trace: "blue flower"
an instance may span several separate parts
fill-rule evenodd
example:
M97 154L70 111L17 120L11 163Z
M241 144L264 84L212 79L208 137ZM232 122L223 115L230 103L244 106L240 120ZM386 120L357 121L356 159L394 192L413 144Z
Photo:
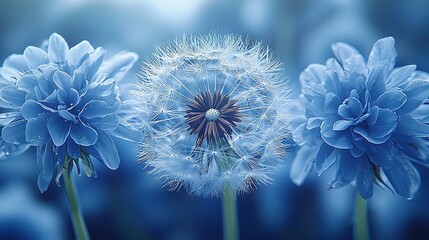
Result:
M61 174L64 165L81 162L88 176L95 175L92 160L97 159L111 169L116 169L120 162L117 150L111 137L117 137L133 141L141 139L139 131L126 121L122 115L121 107L126 104L121 101L117 82L125 75L137 59L137 55L130 52L122 52L107 59L104 58L105 50L101 48L94 49L89 42L84 41L71 48L61 36L54 33L41 48L31 46L27 47L22 55L12 55L5 60L2 69L13 72L13 77L4 81L14 82L0 89L0 97L4 101L7 112L0 115L6 125L2 128L2 137L4 141L13 144L29 144L37 147L37 161L41 171L38 180L38 186L42 192L46 190L53 176L55 166L59 169L57 180Z
M279 113L288 95L285 79L277 61L273 60L269 52L258 43L254 45L248 45L239 38L230 35L223 37L213 34L205 37L183 36L164 49L159 49L152 61L148 62L143 69L139 89L135 92L137 103L143 123L144 135L140 159L151 168L151 172L161 178L170 189L186 188L191 194L211 196L220 194L226 184L238 192L248 191L258 184L270 182L272 173L279 167L287 149L285 140L288 136L285 128L284 119Z
M425 73L417 73L415 64L394 68L396 55L393 37L386 37L375 42L367 62L356 49L344 43L333 44L332 49L336 58L329 59L325 65L313 64L303 71L300 76L302 91L296 117L292 120L293 139L301 147L291 167L291 177L295 183L301 184L309 171L314 167L321 173L332 166L336 167L336 178L328 185L328 189L338 189L355 181L360 195L365 198L372 197L374 181L384 183L388 181L398 194L407 198L412 198L420 185L420 177L418 172L410 162L415 162L428 166L429 152L428 142L429 130L428 120L429 112L427 101L429 94L429 79Z

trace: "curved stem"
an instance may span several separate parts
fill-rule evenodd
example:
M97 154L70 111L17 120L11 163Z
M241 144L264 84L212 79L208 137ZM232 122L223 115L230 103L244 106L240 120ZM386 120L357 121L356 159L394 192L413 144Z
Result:
M353 230L354 240L369 240L369 229L368 225L367 208L366 200L364 199L357 192L356 196L354 212L354 221Z
M223 219L223 234L224 240L239 240L238 225L237 211L236 202L236 196L235 192L230 186L226 185L222 197Z
M64 171L63 176L66 193L67 198L69 205L69 209L71 217L76 238L80 240L89 240L90 238L82 212L80 208L78 196L76 188L72 174L70 169L69 171L69 167L73 167L72 162L71 161L69 165L66 160L66 164L64 166Z

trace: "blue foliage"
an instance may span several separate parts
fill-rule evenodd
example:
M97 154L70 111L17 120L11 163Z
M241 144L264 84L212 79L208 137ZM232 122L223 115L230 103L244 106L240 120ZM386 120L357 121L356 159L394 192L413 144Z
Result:
M300 75L302 90L300 97L300 105L295 108L296 117L292 120L293 136L296 143L301 146L291 168L291 177L295 183L301 184L310 170L315 167L320 174L333 165L336 169L336 178L329 184L328 189L337 189L356 181L358 191L363 198L372 197L374 181L389 181L397 193L406 198L412 198L420 185L420 175L411 163L412 161L428 166L429 152L427 137L429 136L429 125L426 124L429 116L427 100L429 93L429 79L425 72L416 72L416 65L411 65L394 68L396 56L395 41L391 36L376 41L366 62L363 57L356 49L346 43L334 43L332 49L335 57L328 60L325 65L313 64L307 67Z
M41 48L31 46L27 47L23 54L14 54L6 59L0 71L8 74L3 74L1 80L5 86L0 90L0 96L4 103L5 113L0 114L4 126L2 130L2 137L5 142L16 145L27 144L37 147L37 161L41 171L37 182L41 192L46 190L54 174L55 167L59 169L59 177L67 159L73 160L77 166L81 162L88 176L95 175L91 159L97 159L111 169L117 169L120 161L117 150L111 137L117 137L129 140L140 140L140 134L138 130L124 120L121 109L123 103L120 98L117 81L121 80L138 58L135 53L127 52L121 52L107 59L104 58L105 50L99 47L94 49L89 42L83 41L71 48L59 34L53 33Z
M248 191L258 184L270 182L272 173L280 167L287 150L286 140L288 136L285 126L286 118L280 113L282 108L287 108L288 96L288 87L278 62L272 59L270 52L259 43L251 46L237 37L229 35L224 37L213 34L206 36L181 36L169 46L159 49L154 58L142 69L140 86L135 93L143 122L144 140L141 146L141 159L151 168L151 172L161 178L170 189L177 189L183 186L192 194L213 196L220 195L226 183L238 192Z

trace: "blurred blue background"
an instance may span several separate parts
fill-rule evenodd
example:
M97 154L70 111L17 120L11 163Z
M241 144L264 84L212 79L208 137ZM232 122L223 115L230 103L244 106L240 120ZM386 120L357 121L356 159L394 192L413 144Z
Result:
M366 57L375 41L384 36L395 36L398 54L397 65L417 64L419 70L429 71L429 1L421 0L400 1L392 0L332 0L328 1L310 0L293 1L271 0L224 1L214 0L156 0L150 1L128 0L62 0L17 0L13 1L0 1L0 61L13 53L22 53L27 45L37 46L53 32L62 34L71 47L86 38L95 46L104 46L111 54L124 49L137 52L140 56L139 62L133 69L126 81L132 83L144 60L153 53L157 45L162 45L182 33L206 34L213 31L223 34L234 33L258 40L269 46L283 63L287 75L297 97L300 88L298 81L299 74L309 63L323 63L332 56L330 45L336 41L344 41L356 46ZM121 165L117 171L108 171L102 166L95 166L98 178L77 177L77 184L88 227L93 239L166 239L171 240L222 239L221 204L219 199L190 196L184 191L168 192L135 160L136 146L125 142L118 142L121 147ZM255 192L238 196L241 239L350 239L352 235L354 188L350 187L331 192L325 189L329 178L312 176L299 188L289 181L288 171L293 155L293 149L286 163L286 168L276 176L274 185L259 187ZM47 193L39 194L36 183L38 173L34 149L30 149L23 155L0 163L0 239L73 239L73 234L63 190L52 183ZM373 239L423 239L418 236L429 236L429 169L418 166L422 179L420 191L412 201L406 200L385 189L377 189L369 203L370 230Z

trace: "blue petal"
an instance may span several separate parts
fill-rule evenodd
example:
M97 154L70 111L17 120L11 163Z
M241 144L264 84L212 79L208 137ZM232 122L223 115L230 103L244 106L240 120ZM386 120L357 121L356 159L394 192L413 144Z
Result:
M340 149L349 149L353 146L351 141L351 137L349 131L336 131L333 129L333 125L336 120L337 119L327 119L322 123L321 127L321 131L320 132L323 140L328 144L333 147Z
M401 114L408 114L410 113L419 107L429 96L429 83L428 81L420 80L416 80L409 82L409 84L403 90L403 91L407 96L407 100L403 105L397 112Z
M299 78L301 85L302 89L302 93L305 95L314 96L324 94L324 90L322 84L322 82L324 82L326 68L324 65L316 64L311 64L300 74Z
M81 153L80 146L75 143L71 138L68 138L67 143L67 153L70 157L74 159L78 159L79 158Z
M28 67L28 65L26 61L24 56L21 54L13 54L6 58L6 59L3 64L3 67L6 67L16 69L21 72L24 72L29 70Z
M139 56L135 53L131 52L123 51L104 61L102 65L100 67L98 71L100 73L105 73L107 76L107 78L113 78L118 81L122 79L126 73L127 73L137 60Z
M344 65L344 62L350 58L356 55L360 55L360 53L353 47L348 44L341 42L337 42L333 44L332 45L332 51L338 60Z
M87 103L79 115L88 119L94 118L97 117L103 117L111 114L115 112L117 109L113 108L113 110L110 105L109 107L105 101L97 100L91 100L91 101Z
M28 100L22 105L21 109L21 113L24 118L28 120L28 119L35 118L39 117L40 115L49 114L48 108L40 103L33 100Z
M333 126L333 130L336 131L341 131L345 130L351 126L355 124L354 123L353 121L345 120L339 120L335 122Z
M0 79L4 80L2 82L1 80L0 87L8 86L7 85L11 83L15 83L21 76L20 72L17 70L12 68L6 67L0 67Z
M117 149L113 141L109 135L103 131L98 131L98 137L99 135L97 142L92 146L87 148L90 153L94 151L101 159L98 160L100 160L109 168L113 170L117 169L120 163L119 153L118 155Z
M71 113L67 110L59 110L58 112L59 116L61 116L63 118L64 122L69 121L73 122L76 121L76 116Z
M357 118L361 116L363 112L363 108L362 104L357 98L351 97L347 99L347 105L349 106L351 114L352 114L353 118Z
M125 140L135 142L141 141L142 140L142 136L140 131L136 128L122 119L120 117L119 120L119 124L115 130L111 132L112 136Z
M339 105L341 104L341 101L339 97L333 93L327 93L325 96L325 101L324 110L326 114L329 114L336 113Z
M70 134L71 138L74 140L76 144L78 144L82 146L90 146L96 143L98 136L97 132L92 128L83 124L82 122L78 122L78 123L73 125Z
M412 118L411 116L407 115L403 115L399 117L398 126L395 132L404 136L413 137L429 137L429 125L425 124L422 123Z
M373 101L373 105L377 106L380 108L389 109L393 111L397 110L398 109L407 101L407 97L401 90L397 89L393 90L392 90L384 92L374 103Z
M383 66L377 66L374 68L370 69L370 71L367 78L367 87L370 92L371 98L372 99L376 99L382 94L386 91L385 77L383 73Z
M18 87L19 88L26 91L33 91L35 86L39 85L38 84L38 81L34 74L26 74L17 80L16 84Z
M29 119L26 125L26 129L25 133L26 137L26 141L30 144L34 146L41 145L47 143L50 139L50 138L47 127L47 118L43 117L38 117L40 118L33 118Z
M354 131L363 137L370 142L376 144L380 144L385 142L389 138L391 133L397 128L398 121L397 116L394 112L386 109L379 109L378 114L378 118L373 126L370 125L366 126L362 124L355 127Z
M297 185L301 185L305 179L311 169L312 169L313 163L317 153L317 147L313 146L304 145L299 149L293 162L292 163L290 170L290 176L292 181Z
M373 194L374 171L369 163L369 161L362 160L360 162L356 178L357 188L359 193L362 198L366 199L370 198Z
M318 152L316 156L316 162L315 160L316 167L319 171L323 169L326 164L326 160L331 156L334 150L334 148L325 143L323 143L320 147Z
M71 126L72 122L66 121L61 117L56 115L50 118L47 123L47 127L50 135L55 146L60 146L64 144L71 131Z
M74 70L75 69L83 63L89 53L90 53L95 50L94 49L91 44L87 41L85 40L72 47L68 53L67 61L69 66Z
M16 144L22 144L27 143L25 139L25 130L26 120L22 118L15 120L10 123L4 127L3 126L2 132L2 136L3 140L9 143Z
M353 118L352 113L349 106L346 104L341 104L338 108L338 115L345 119L351 119Z
M70 75L62 71L58 70L54 72L53 79L53 80L56 85L58 88L67 92L71 87L71 85L72 79Z
M412 164L407 160L399 158L396 158L393 165L388 169L383 169L386 176L389 180L396 192L402 196L408 199L413 198L418 189L420 185L420 176L418 172Z
M82 64L82 65L75 70L76 74L84 74L84 75L88 81L92 81L95 80L95 73L96 75L98 69L102 63L104 58L105 50L99 47L95 49L92 53L88 55L88 57Z
M392 70L395 64L395 60L397 55L395 47L395 42L394 38L390 37L386 37L379 40L375 43L370 53L367 64L368 68L372 68L376 66L383 66L384 69L389 71Z
M29 68L32 69L37 69L40 65L49 63L49 61L47 53L42 49L37 47L31 46L30 46L25 49L23 54L27 62Z
M16 107L20 107L25 101L25 97L26 93L17 89L16 86L9 86L5 87L0 90L0 96L2 100Z
M8 112L4 113L0 113L0 126L4 126L8 124L12 121L18 117L21 117L21 113L19 112Z
M309 118L307 124L307 129L310 130L315 128L319 128L322 123L324 118L320 117L311 117L313 118Z
M392 150L393 150L393 146L392 142L389 140L384 143L375 145L368 145L367 148L367 153L369 158L376 166L380 166L383 168L388 168L392 165L394 160L394 156Z
M54 167L54 160L53 158L54 154L52 150L52 143L48 143L48 144L40 146L37 149L37 161L40 171L41 171L38 178L38 185L39 189L42 193L46 191L51 180L53 175Z
M337 162L339 163L338 166L335 179L331 181L329 187L328 185L328 189L338 189L343 187L351 183L355 178L359 161L363 160L362 159L358 159L351 156L349 151L339 151L338 153L338 157Z
M116 113L115 113L102 117L93 118L87 121L91 124L90 125L95 127L96 129L107 130L113 130L117 128L119 123L119 121L118 117Z
M68 50L69 52L69 47L67 43L64 39L63 37L56 33L54 33L50 36L48 46L48 56L50 60L51 61L58 64L65 63L67 58Z
M407 80L416 69L416 65L408 65L406 66L400 67L393 69L393 70L386 82L387 83L385 84L391 88L398 87L403 88L404 85L408 82Z

